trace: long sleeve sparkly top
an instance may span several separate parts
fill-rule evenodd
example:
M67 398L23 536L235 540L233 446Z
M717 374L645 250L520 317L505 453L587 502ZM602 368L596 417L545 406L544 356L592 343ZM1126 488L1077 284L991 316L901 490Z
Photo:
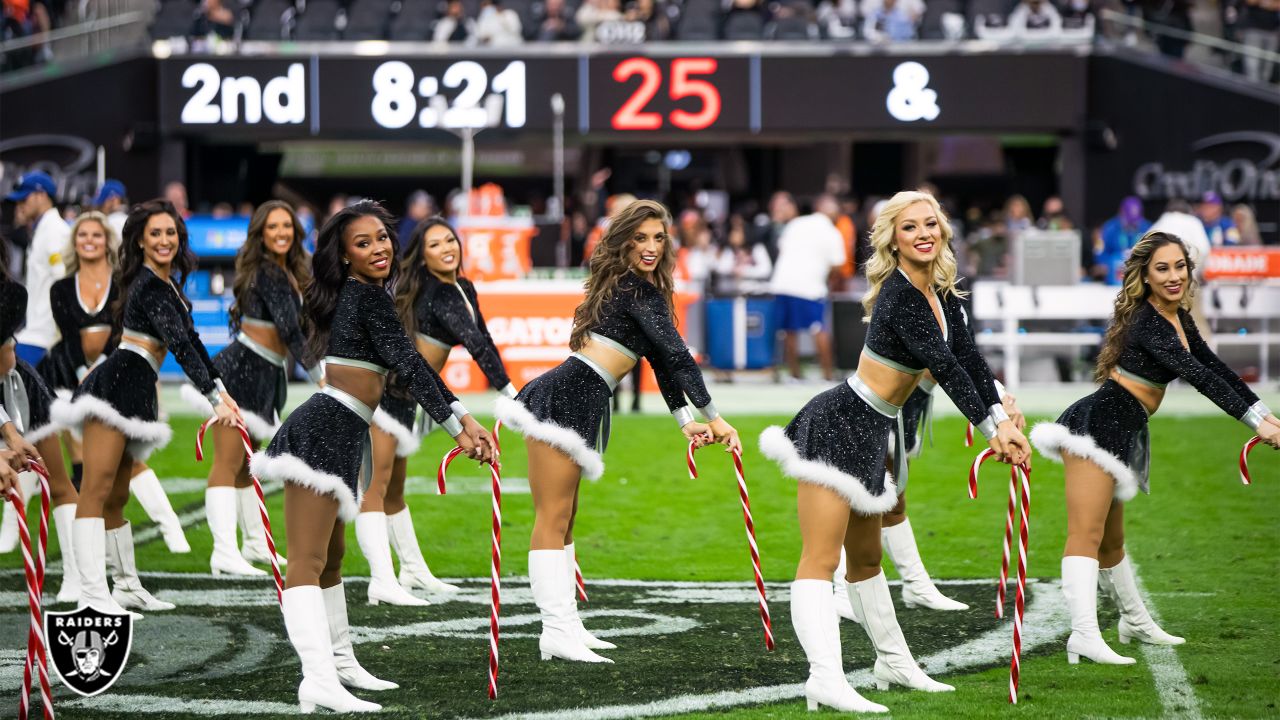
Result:
M290 282L285 270L274 263L263 263L242 297L236 298L241 314L241 325L247 320L270 323L274 326L281 340L285 343L294 359L302 364L314 378L318 376L318 360L309 356L301 323L301 301Z
M645 357L650 361L662 395L669 409L674 412L686 407L685 396L706 415L715 415L707 410L712 402L701 372L676 328L662 293L657 287L629 271L618 282L613 293L601 308L600 319L589 331L621 345L635 355Z
M95 326L111 326L113 321L111 309L119 294L118 288L114 282L110 283L108 291L98 308L87 308L80 298L77 274L56 281L51 287L50 298L53 317L61 336L60 343L65 346L78 374L87 370L89 364L83 350L80 334L83 329ZM103 358L112 352L117 340L113 337L99 357Z
M1123 372L1138 376L1138 380L1161 386L1180 377L1234 418L1245 421L1251 407L1260 402L1259 398L1209 347L1200 334L1190 313L1179 308L1178 318L1189 345L1184 347L1174 326L1148 302L1138 309L1116 365Z
M17 282L0 277L0 346L11 343L17 330L25 323L25 317L28 300L28 295L25 287Z
M434 370L427 364L408 337L397 315L390 295L380 286L361 282L349 276L340 293L327 347L327 355L371 364L396 371L398 379L435 422L442 425L454 415L451 405L458 400Z
M194 386L203 394L208 395L218 388L219 375L193 324L188 305L172 282L161 279L144 265L128 289L123 316L124 332L147 337L164 345L172 354Z
M965 416L976 426L988 418L990 406L1001 404L991 370L979 352L968 330L961 301L953 295L939 296L947 329L945 338L927 298L899 270L886 279L874 306L864 346L872 357L905 372L920 373L927 369Z
M418 333L430 342L451 347L461 344L465 347L495 389L502 390L511 384L500 355L479 309L478 298L474 285L467 279L459 277L456 284L442 281L430 273L419 294L415 306Z

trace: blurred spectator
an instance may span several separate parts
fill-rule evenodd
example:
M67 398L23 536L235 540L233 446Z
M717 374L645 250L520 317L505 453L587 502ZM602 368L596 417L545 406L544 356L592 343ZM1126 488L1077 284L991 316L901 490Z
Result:
M565 0L547 0L535 7L533 13L535 30L533 38L540 41L570 41L577 40L581 35L581 28L578 26L571 10L566 7Z
M582 32L581 39L585 42L594 42L596 29L601 23L621 21L624 17L619 7L619 0L586 0L576 13L576 21Z
M680 247L678 253L678 263L683 269L692 285L700 292L705 292L715 263L716 249L713 245L709 226L699 211L694 209L686 209L680 215L676 232Z
M1123 273L1123 265L1133 247L1150 228L1152 223L1144 217L1142 201L1137 196L1129 196L1122 200L1117 215L1105 223L1096 236L1094 247L1094 261L1090 273L1092 277L1109 285L1120 285Z
M824 380L832 381L835 377L831 338L826 323L828 289L836 271L845 263L846 254L843 239L833 222L839 211L839 203L833 195L823 194L814 201L814 213L793 219L787 223L778 242L779 253L771 283L778 314L778 327L783 335L784 358L793 380L801 379L798 351L798 333L804 330L812 334Z
M1232 209L1231 216L1238 232L1240 245L1261 245L1262 241L1260 232L1253 209L1248 204L1236 204Z
M597 221L596 225L588 234L583 254L583 264L588 266L595 248L603 236L604 231L608 225L610 218L635 201L636 197L628 193L621 193L608 198L605 203L605 214Z
M571 212L569 225L570 243L568 265L572 267L582 265L587 239L591 229L590 224L585 213L580 209L575 209Z
M254 212L254 203L247 201L241 201L236 208L236 215L242 217L247 217L251 218Z
M1086 27L1095 21L1096 12L1092 0L1070 0L1060 6L1061 27L1070 30L1078 30Z
M1019 194L1015 194L1006 201L1003 212L1003 220L1004 228L1011 236L1015 236L1022 231L1031 227L1034 223L1030 204L1025 197Z
M1196 208L1196 214L1204 224L1204 228L1212 247L1236 245L1240 243L1240 236L1233 222L1224 212L1224 206L1221 198L1214 190L1204 193Z
M1159 2L1143 2L1142 4L1146 21L1191 34L1194 30L1191 18L1192 0L1163 0ZM1155 36L1156 45L1161 53L1169 57L1181 60L1184 56L1186 47L1189 41L1180 37L1174 37L1158 31Z
M774 40L790 41L803 40L821 40L821 33L813 9L808 0L780 0L772 6L772 18L764 27L764 37Z
M1210 239L1201 220L1191 213L1192 209L1187 200L1175 197L1167 203L1164 213L1154 222L1149 231L1158 231L1170 233L1180 238L1186 245L1199 274L1203 273L1205 261L1211 249Z
M210 215L213 219L218 220L229 219L234 217L234 211L232 205L227 202L218 202L213 205Z
M1041 216L1037 223L1037 227L1044 230L1068 230L1073 229L1074 225L1065 213L1065 206L1060 196L1052 195L1047 198L1044 203Z
M437 20L433 30L433 41L437 43L474 43L476 30L474 19L466 16L464 6L461 0L448 0L446 6L444 15Z
M863 32L865 39L874 42L907 41L916 39L918 24L920 17L912 14L905 5L900 5L898 0L882 0L879 7L866 15L864 19Z
M108 223L115 234L117 241L123 238L123 228L127 215L128 202L126 188L119 180L107 179L97 193L92 204L100 212L107 216Z
M666 5L656 0L631 0L626 9L625 20L642 24L645 30L644 37L646 41L661 41L671 39L671 22Z
M53 22L47 6L38 0L3 0L3 14L0 23L0 40L12 40L47 32L52 28ZM28 48L16 50L0 55L0 67L17 68L48 60L52 57L50 44L46 42Z
M1280 0L1244 0L1241 38L1244 44L1253 48L1274 53L1280 50ZM1245 55L1243 64L1246 76L1255 81L1270 82L1274 63L1252 55Z
M24 283L28 292L25 326L15 334L17 357L35 365L58 339L58 331L54 323L48 292L53 282L65 276L64 255L71 250L70 228L54 205L57 188L51 177L44 172L35 171L22 175L17 186L4 199L16 203L14 215L15 225L30 227L31 241L27 252Z
M726 295L765 293L769 291L769 281L774 266L762 243L748 243L746 220L740 215L734 214L730 219L725 240L716 257L714 267L716 293Z
M349 205L349 201L348 195L341 193L331 196L325 216L325 221Z
M418 189L409 195L406 201L404 214L397 228L397 234L402 247L407 247L409 237L414 229L422 221L436 213L434 199L424 190Z
M164 190L164 198L173 205L181 217L186 218L190 216L187 191L185 185L180 181L175 180L166 184Z
M480 45L497 46L507 46L521 44L523 40L522 27L520 16L515 10L503 7L502 0L482 0L478 18L475 25L475 38Z
M816 20L826 37L833 39L853 38L856 34L855 29L858 17L857 0L823 0L817 5Z
M1062 19L1054 5L1046 0L1022 0L1011 13L1008 19L1008 27L1014 34L1031 35L1056 35L1060 33L1062 24Z
M773 263L777 263L779 250L779 239L786 225L792 220L798 216L798 209L793 196L788 191L775 191L771 197L769 203L769 214L767 218L761 218L757 220L759 236L759 242L764 245Z
M200 6L195 15L191 33L192 37L201 38L213 35L224 40L231 40L235 34L235 16L232 10L225 5L222 0L202 0Z

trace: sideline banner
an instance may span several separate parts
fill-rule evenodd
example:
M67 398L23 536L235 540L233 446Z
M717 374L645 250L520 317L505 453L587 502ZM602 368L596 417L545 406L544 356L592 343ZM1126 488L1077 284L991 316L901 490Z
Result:
M1206 280L1280 280L1280 247L1247 246L1213 248L1206 263L1205 274Z

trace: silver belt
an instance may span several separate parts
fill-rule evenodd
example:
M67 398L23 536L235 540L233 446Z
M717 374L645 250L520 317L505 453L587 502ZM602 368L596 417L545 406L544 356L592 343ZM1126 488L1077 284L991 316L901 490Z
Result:
M117 349L132 352L144 358L152 368L158 375L160 365L149 349L139 344L126 340L122 340L119 344Z
M615 391L618 384L618 380L594 360L579 352L573 352L570 357L575 358L585 364L601 377L607 384L611 392Z
M334 365L354 367L372 371L380 375L385 376L389 373L389 369L371 362L331 355L325 357L323 361L326 365Z
M1155 389L1163 390L1167 387L1168 383L1159 383L1148 379L1118 366L1116 368L1117 373L1123 377L1133 380L1139 383Z
M332 398L362 418L367 425L372 422L373 411L370 407L354 396L331 385L326 385L320 392ZM362 494L367 491L371 482L372 464L370 432L366 429L363 433L362 442L362 453L359 483L359 487Z
M282 369L286 367L287 360L285 356L274 351L250 337L245 332L241 331L236 335L236 341L266 361Z
M605 452L611 432L612 401L606 401L605 410L597 436L596 449L601 455ZM619 381L592 359L578 352L573 352L571 356L586 365L598 375L608 385L611 395L615 391Z
M861 399L878 412L887 417L895 418L896 426L892 459L893 465L893 474L899 495L905 490L908 480L908 458L905 443L905 430L901 407L888 402L876 394L857 374L849 376L846 382L849 386Z
M423 333L416 333L416 337L420 340L428 344L448 350L451 350L453 346L450 344Z
M876 352L869 347L864 345L863 349L863 353L882 364L901 372L913 375L919 375L926 370L922 368L920 369L912 368L896 361L890 359Z

